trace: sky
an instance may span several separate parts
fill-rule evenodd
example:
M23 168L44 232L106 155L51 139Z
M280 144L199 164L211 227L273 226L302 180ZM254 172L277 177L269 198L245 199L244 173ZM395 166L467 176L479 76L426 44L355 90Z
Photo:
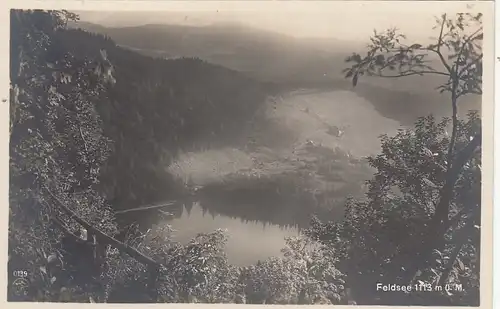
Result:
M253 27L299 37L333 38L349 40L367 40L376 28L381 30L396 26L410 38L421 40L428 38L435 21L434 16L444 13L452 13L468 11L477 12L484 12L486 3L473 3L465 1L404 1L400 2L392 1L366 1L362 2L356 1L299 1L227 1L223 2L201 1L186 2L176 1L166 6L155 4L154 8L145 4L138 7L126 6L120 8L126 11L116 11L116 6L102 7L105 11L78 11L82 20L102 24L108 26L129 26L147 24L170 24L203 25L224 22L237 22ZM134 9L151 10L155 11L129 12Z

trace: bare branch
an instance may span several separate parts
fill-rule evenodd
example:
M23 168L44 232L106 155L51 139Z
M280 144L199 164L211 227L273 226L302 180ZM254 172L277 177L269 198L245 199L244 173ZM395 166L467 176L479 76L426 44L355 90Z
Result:
M437 49L435 50L431 50L436 52L440 59L442 63L445 67L451 76L452 74L452 70L451 68L444 58L440 50L443 42L443 33L444 27L446 20L446 14L445 14L442 16L443 20L441 24L439 37L438 40Z
M417 75L422 76L420 75L429 74L433 74L445 76L449 76L449 74L447 73L436 71L406 71L401 73L397 75L385 75L379 74L375 75L378 77L387 78L395 78L408 76Z

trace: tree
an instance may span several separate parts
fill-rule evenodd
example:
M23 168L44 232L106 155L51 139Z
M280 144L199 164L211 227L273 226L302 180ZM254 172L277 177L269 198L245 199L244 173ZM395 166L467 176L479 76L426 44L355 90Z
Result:
M447 119L438 122L431 116L419 119L414 129L401 130L396 136L382 136L382 153L369 158L370 165L377 171L368 184L368 191L365 199L351 200L346 205L344 220L338 223L325 223L315 219L305 234L331 248L339 261L337 266L341 272L346 273L347 285L353 288L357 302L361 304L398 304L445 305L452 301L457 304L474 304L478 302L479 268L481 181L481 155L477 151L460 173L452 203L450 226L443 238L445 244L441 250L433 252L433 260L422 268L417 279L427 284L461 283L465 289L453 295L436 296L428 292L420 294L413 292L398 299L394 293L377 293L373 287L379 282L391 283L406 282L405 270L419 260L414 251L426 236L434 214L434 205L440 201L439 188L444 184L446 173L445 163L449 138L446 133ZM459 120L456 146L463 147L469 143L470 137L480 129L480 117L472 112L466 122Z
M427 262L433 250L441 248L444 235L450 226L450 205L453 199L456 184L464 167L471 159L481 145L481 131L475 132L468 144L458 147L457 142L459 126L458 111L459 98L469 94L482 95L482 41L483 37L482 14L458 13L454 18L450 18L445 14L435 20L439 34L435 43L427 45L416 43L408 45L403 43L406 38L395 29L390 29L381 34L374 32L367 54L363 59L359 54L354 54L346 59L349 62L355 62L353 66L344 71L347 78L351 78L355 87L359 77L365 75L376 76L386 78L398 78L415 75L433 75L442 76L447 80L437 88L440 92L449 92L452 111L452 132L449 140L446 158L444 165L446 170L444 183L440 187L439 201L435 206L432 222L422 244L416 251L421 262L407 269L408 278L413 278L415 273ZM443 69L438 69L432 63L437 61Z
M65 28L68 21L77 18L74 14L65 11L11 10L11 87L10 178L9 267L27 269L31 275L31 290L17 296L21 299L54 300L62 296L61 289L69 287L76 291L79 286L68 273L61 272L61 268L69 257L63 253L61 240L64 235L61 231L80 232L78 225L53 205L53 201L44 189L49 189L68 204L81 216L107 233L114 234L117 230L112 213L94 187L98 181L99 169L109 153L109 140L102 135L100 119L94 107L107 85L112 68L106 59L77 59L57 46L55 39L59 31ZM55 229L55 223L62 223L66 230ZM80 297L86 297L84 292Z
M459 120L458 113L459 98L468 95L482 95L482 35L481 14L459 13L452 19L445 14L436 20L438 36L434 44L405 44L406 37L393 28L381 34L375 32L365 58L356 53L345 60L355 63L344 71L355 87L360 77L364 75L385 78L403 78L409 76L437 76L443 78L443 83L437 86L437 91L449 93L451 105L451 137L447 131L450 120L446 118L438 122L431 116L420 118L413 129L402 130L394 137L382 136L382 153L369 158L370 165L377 171L369 183L369 190L364 200L352 200L347 203L345 217L342 223L325 223L315 220L306 234L332 247L340 257L338 268L349 276L347 285L354 288L358 302L369 304L478 304L479 280L478 260L480 241L479 232L481 163L480 159L481 133L480 117L474 112L469 113L467 119ZM388 297L374 290L375 283L384 281L388 283L411 284L442 284L452 282L461 282L468 291L445 294L435 293L402 295L392 294Z

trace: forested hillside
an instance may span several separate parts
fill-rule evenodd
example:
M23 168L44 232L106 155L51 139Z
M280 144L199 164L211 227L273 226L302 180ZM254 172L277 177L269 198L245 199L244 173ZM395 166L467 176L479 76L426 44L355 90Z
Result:
M265 98L264 87L253 80L234 71L210 64L195 58L185 58L174 60L153 59L119 47L112 40L100 35L73 29L58 32L53 44L54 51L63 51L68 52L80 58L98 56L101 49L105 50L113 65L116 84L107 90L105 99L100 101L97 108L103 122L104 134L113 140L114 150L104 169L102 177L109 199L116 198L116 207L127 207L155 201L155 196L159 191L163 196L172 184L166 184L164 168L178 151L196 150L204 147L222 145L238 137L246 128L245 124L263 103ZM131 198L127 203L123 200L127 198Z

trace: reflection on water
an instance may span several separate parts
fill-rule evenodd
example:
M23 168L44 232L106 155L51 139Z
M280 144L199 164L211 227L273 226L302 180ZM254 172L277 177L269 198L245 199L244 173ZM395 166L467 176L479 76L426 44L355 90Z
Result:
M205 211L198 203L194 203L190 209L185 208L180 217L171 219L165 219L165 223L170 224L175 231L173 239L182 243L186 243L199 233L206 233L211 232L219 228L227 229L229 237L226 247L226 251L230 263L240 266L252 264L258 260L262 260L272 256L279 256L281 248L284 246L284 238L288 236L294 236L298 235L298 229L291 227L282 227L275 225L260 222L228 217L223 215L208 212L205 207Z
M351 158L341 151L329 149L321 146L307 147L299 160L294 160L291 170L265 175L256 175L245 173L236 173L228 175L221 181L208 183L176 201L161 211L171 213L170 217L157 210L137 213L128 215L129 219L142 225L144 230L154 225L170 224L176 231L175 240L185 244L199 233L208 233L220 228L227 229L229 238L226 250L229 261L237 265L253 264L258 260L280 255L286 236L297 235L300 229L308 227L313 214L325 220L342 220L345 200L348 196L355 196L361 193L364 180L370 172L363 160Z
M200 233L209 233L219 229L227 230L228 240L225 251L230 263L239 266L246 266L273 256L280 256L285 243L285 237L298 235L301 228L308 225L275 220L275 218L289 218L293 212L282 208L281 216L273 209L268 208L267 215L263 209L256 208L254 204L245 204L237 203L229 205L222 200L215 201L207 198L194 202L192 197L177 202L160 210L156 209L145 211L125 213L118 216L123 227L132 223L139 223L139 228L144 232L154 225L168 224L174 229L173 240L186 244ZM304 222L309 222L310 214L304 216ZM241 214L236 214L243 209L247 210Z

